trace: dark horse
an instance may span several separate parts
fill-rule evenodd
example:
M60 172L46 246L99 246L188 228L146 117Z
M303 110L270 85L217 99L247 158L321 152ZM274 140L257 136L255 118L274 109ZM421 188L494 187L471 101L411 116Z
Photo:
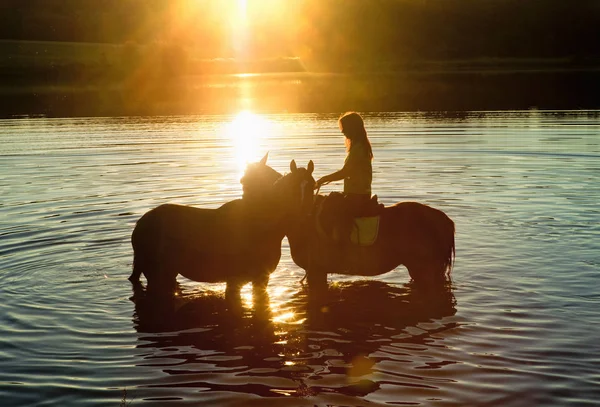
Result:
M311 175L315 165L310 161L307 169L297 167L295 161L290 162L290 172L284 176L266 165L267 155L260 162L249 166L242 180L244 191L242 199L231 201L216 209L204 209L188 206L165 204L149 211L138 220L131 237L134 254L133 271L129 279L134 284L138 283L142 273L146 278L148 291L171 293L177 288L176 278L178 274L195 281L206 282L227 282L226 295L239 294L239 288L247 282L253 282L253 289L264 289L281 256L281 243L291 219L299 217L303 210L308 212L312 203L314 180Z
M401 202L379 210L380 219L377 238L373 244L368 246L360 246L349 242L342 244L319 232L317 209L327 197L318 194L314 200L314 206L310 216L302 218L295 217L295 222L289 223L286 232L290 245L292 258L297 265L306 270L309 287L326 287L328 273L362 276L373 276L385 273L402 264L407 268L410 276L415 283L428 287L442 285L449 280L455 255L455 226L453 221L443 212L430 206L415 202Z
M328 273L332 273L363 276L373 276L385 273L402 264L407 268L410 276L415 283L422 283L427 286L443 285L449 278L455 254L455 223L443 212L427 205L415 202L401 202L379 210L380 219L377 239L372 245L362 246L348 242L341 244L318 231L316 210L309 220L295 223L287 232L293 259L295 263L306 270L309 287L326 287ZM325 200L325 196L317 195L315 201L317 207Z

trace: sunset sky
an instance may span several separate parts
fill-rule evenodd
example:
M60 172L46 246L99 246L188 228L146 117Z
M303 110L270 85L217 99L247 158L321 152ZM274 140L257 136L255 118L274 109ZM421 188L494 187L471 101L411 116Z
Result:
M298 28L302 21L298 20L300 3L296 0L184 0L182 1L169 3L164 13L148 17L147 24L155 26L155 18L163 20L162 29L156 33L158 41L175 42L196 47L198 52L208 57L217 54L242 58L276 55L291 56Z
M0 78L11 95L19 83L20 100L11 99L4 107L4 111L27 110L37 103L38 85L50 92L69 90L68 96L50 96L41 104L46 109L94 111L101 114L124 109L129 112L167 112L196 111L202 103L217 111L231 111L231 98L236 98L236 109L251 109L251 98L261 97L263 109L339 111L348 103L368 109L419 109L511 106L516 99L526 106L539 103L536 96L529 100L518 96L524 88L517 81L533 86L532 95L539 95L549 87L524 77L482 77L482 73L544 72L551 74L583 70L594 76L600 59L600 1L578 0L576 4L560 0L155 0L1 0L0 5ZM305 82L285 82L286 88L268 81L256 92L252 78L240 82L239 92L223 87L201 87L216 76L257 75L299 75ZM565 89L552 93L562 107L568 98L576 98L580 107L582 96L570 91L581 78L572 75L549 82ZM95 94L96 100L80 93L80 103L66 100L74 96L73 89L85 90L92 86L99 90L118 89L123 95ZM465 72L487 83L463 82ZM355 75L354 82L334 79L340 75ZM470 91L456 98L456 89ZM491 89L502 89L500 96Z
M174 0L106 0L99 2L72 0L3 0L0 4L0 39L111 43L139 43L164 42L192 48L196 57L236 57L240 58L293 57L312 59L330 66L390 60L401 62L423 59L469 58L478 57L548 57L599 54L598 42L591 40L598 37L600 22L600 3L592 0L579 0L576 7L562 0L530 0L525 2L512 0Z

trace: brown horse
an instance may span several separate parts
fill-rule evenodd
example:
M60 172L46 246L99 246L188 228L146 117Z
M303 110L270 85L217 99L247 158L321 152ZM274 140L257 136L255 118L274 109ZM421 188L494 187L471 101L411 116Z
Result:
M385 273L402 264L407 268L410 276L415 283L427 286L439 286L449 280L455 254L455 223L442 211L417 202L402 202L381 209L378 213L380 217L378 235L373 244L366 246L354 244L349 241L341 243L324 234L319 232L317 216L313 214L308 220L299 221L286 232L290 245L292 257L295 263L306 270L309 288L326 288L328 273L362 276L373 276ZM324 201L325 197L317 194L315 201L316 208Z
M314 180L311 175L315 165L310 161L307 169L298 169L294 160L290 164L291 172L283 176L266 165L267 155L260 162L249 166L242 181L244 192L243 198L229 202L216 209L203 209L189 206L166 204L149 211L138 220L131 237L134 254L134 267L129 280L136 285L142 273L146 277L148 290L171 294L176 288L176 278L178 274L195 281L206 282L223 282L227 284L226 295L239 295L239 287L248 282L253 282L253 289L265 289L271 273L275 270L281 255L281 244L290 219L300 217L302 210L308 211L312 202Z
M306 270L309 287L318 288L326 287L328 273L362 276L375 276L391 271L400 265L404 265L415 284L430 287L440 286L449 280L455 256L455 226L453 221L443 212L430 206L415 202L400 202L388 207L379 209L379 222L378 235L374 243L368 246L335 241L329 236L320 232L319 208L327 198L322 195L315 195L313 209L309 216L291 217L285 232L289 241L292 258L297 265ZM252 186L253 190L260 185L260 180L256 179ZM252 179L252 174L247 174L245 178ZM314 169L311 163L310 173Z

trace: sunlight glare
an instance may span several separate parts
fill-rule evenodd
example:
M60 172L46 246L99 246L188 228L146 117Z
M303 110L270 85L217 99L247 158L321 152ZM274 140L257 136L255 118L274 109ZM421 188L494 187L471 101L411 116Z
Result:
M253 296L252 287L250 283L244 285L240 291L240 295L241 297L242 303L245 307L250 308L253 306Z
M272 322L279 323L293 323L294 321L295 316L296 316L294 312L290 311L289 311L274 317Z
M266 138L270 136L272 131L271 123L266 119L249 111L241 111L233 120L229 125L227 133L229 138L232 142L235 150L235 160L239 170L243 173L248 163L259 161L267 151L262 146Z
M231 21L233 45L237 59L243 59L247 58L248 48L248 27L247 4L247 0L237 0L236 10L232 15Z
M237 0L237 9L240 20L246 20L247 16L247 0Z

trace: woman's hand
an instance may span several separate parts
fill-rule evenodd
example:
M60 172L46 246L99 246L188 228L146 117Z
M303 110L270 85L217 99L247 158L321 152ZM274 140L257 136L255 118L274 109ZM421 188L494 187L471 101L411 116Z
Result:
M328 178L328 176L324 176L316 181L315 185L315 189L319 189L321 186L330 182L331 182Z
M348 171L346 166L345 166L340 170L322 177L318 180L316 181L315 185L315 189L317 189L326 184L344 179L347 175Z

